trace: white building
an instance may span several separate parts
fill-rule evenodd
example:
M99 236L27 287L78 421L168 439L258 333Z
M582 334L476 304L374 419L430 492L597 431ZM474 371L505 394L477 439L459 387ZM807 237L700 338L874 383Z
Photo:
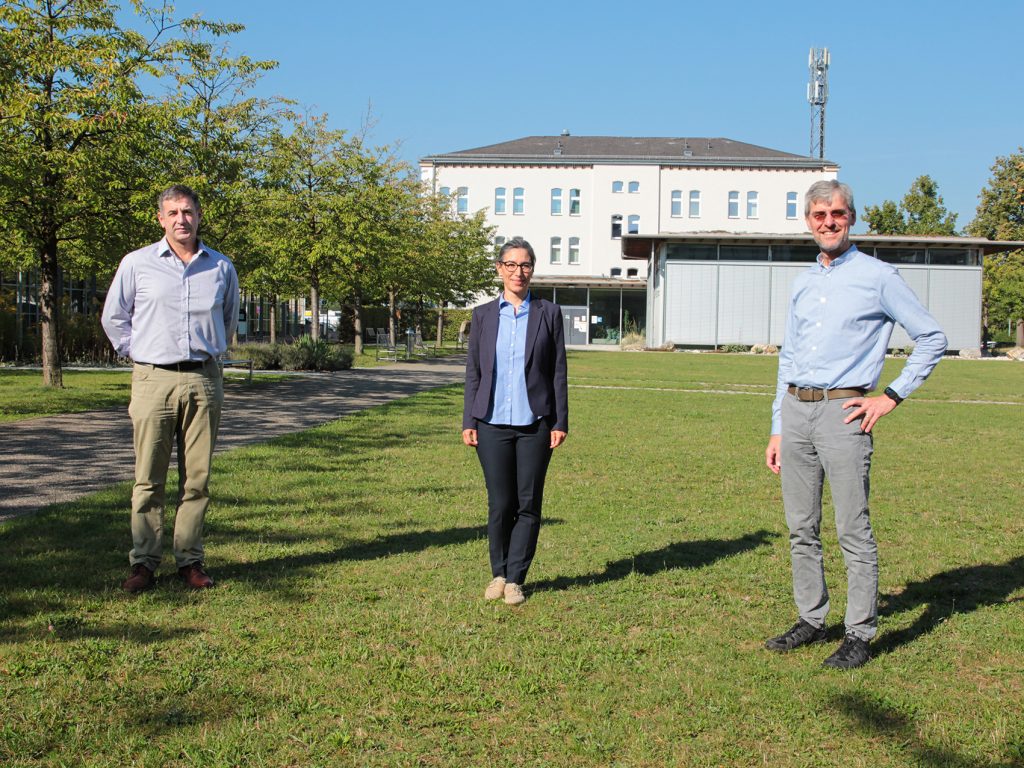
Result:
M572 136L567 133L560 136L534 136L479 148L425 157L420 162L422 179L435 190L450 193L459 212L471 213L486 208L488 223L495 227L498 245L513 236L524 236L534 247L539 261L535 279L569 285L591 278L646 278L646 265L622 259L620 235L699 232L772 233L804 233L802 195L814 181L836 178L838 167L833 163L721 138L641 138Z

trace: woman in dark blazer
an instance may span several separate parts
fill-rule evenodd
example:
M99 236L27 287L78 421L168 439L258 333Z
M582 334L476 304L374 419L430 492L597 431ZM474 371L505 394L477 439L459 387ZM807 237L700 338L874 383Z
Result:
M566 440L568 429L567 371L561 311L559 306L531 294L529 288L536 259L530 244L518 236L502 245L495 266L504 286L500 297L473 310L469 340L463 418L463 442L476 449L483 471L488 494L488 535L492 579L484 591L486 600L503 598L506 604L517 605L525 601L522 587L535 552L540 526L544 482L552 451Z

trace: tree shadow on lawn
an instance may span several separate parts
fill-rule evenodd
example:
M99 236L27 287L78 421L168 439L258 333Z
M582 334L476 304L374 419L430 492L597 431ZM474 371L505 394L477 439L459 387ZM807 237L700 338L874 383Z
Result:
M603 571L572 577L565 576L536 582L532 585L532 591L565 590L580 586L590 586L623 579L633 572L647 576L674 569L694 569L707 566L719 560L766 545L780 535L763 529L734 539L707 539L694 541L676 542L659 549L627 557L608 563Z
M1009 768L1022 765L1021 760L1024 756L1024 743L1019 736L1007 742L1004 748L1009 758L1004 762L991 762L967 757L944 747L932 745L924 741L912 719L878 697L859 691L848 691L835 695L830 704L851 720L854 726L872 740L884 738L892 743L917 765L938 768Z
M883 634L873 645L875 654L890 653L913 641L920 636L929 633L954 614L966 614L981 608L1008 602L1008 595L1024 586L1024 556L1020 556L1001 564L985 564L956 568L938 573L922 581L911 582L900 592L883 595L880 601L880 614L886 616L899 614L926 604L925 611L908 627Z

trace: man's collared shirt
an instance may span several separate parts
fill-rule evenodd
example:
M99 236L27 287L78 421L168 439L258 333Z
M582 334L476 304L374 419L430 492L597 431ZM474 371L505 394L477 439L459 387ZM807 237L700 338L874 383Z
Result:
M894 323L899 323L916 344L901 373L889 386L904 399L921 385L942 357L947 344L944 333L894 267L860 252L852 246L826 268L818 261L794 281L783 346L780 352L776 397L773 404L771 434L781 434L781 404L789 385L820 388L863 388L869 391L877 386Z
M534 423L537 419L530 407L526 388L525 365L525 354L531 294L527 295L518 310L506 300L503 292L499 299L499 321L495 355L495 361L490 410L484 421L491 424L523 426Z
M200 243L198 252L186 266L171 249L165 239L128 254L122 260L108 292L102 315L102 325L117 353L138 362L154 364L168 364L215 357L225 352L238 323L239 289L237 273L230 259Z

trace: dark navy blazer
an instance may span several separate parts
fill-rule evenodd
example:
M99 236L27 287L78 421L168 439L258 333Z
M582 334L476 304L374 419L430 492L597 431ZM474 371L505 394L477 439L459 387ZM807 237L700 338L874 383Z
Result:
M558 305L531 295L525 349L525 374L528 400L533 414L546 420L553 430L568 432L567 369L561 309ZM463 429L475 429L477 420L485 419L490 409L499 318L499 298L473 309L468 350L464 402Z

